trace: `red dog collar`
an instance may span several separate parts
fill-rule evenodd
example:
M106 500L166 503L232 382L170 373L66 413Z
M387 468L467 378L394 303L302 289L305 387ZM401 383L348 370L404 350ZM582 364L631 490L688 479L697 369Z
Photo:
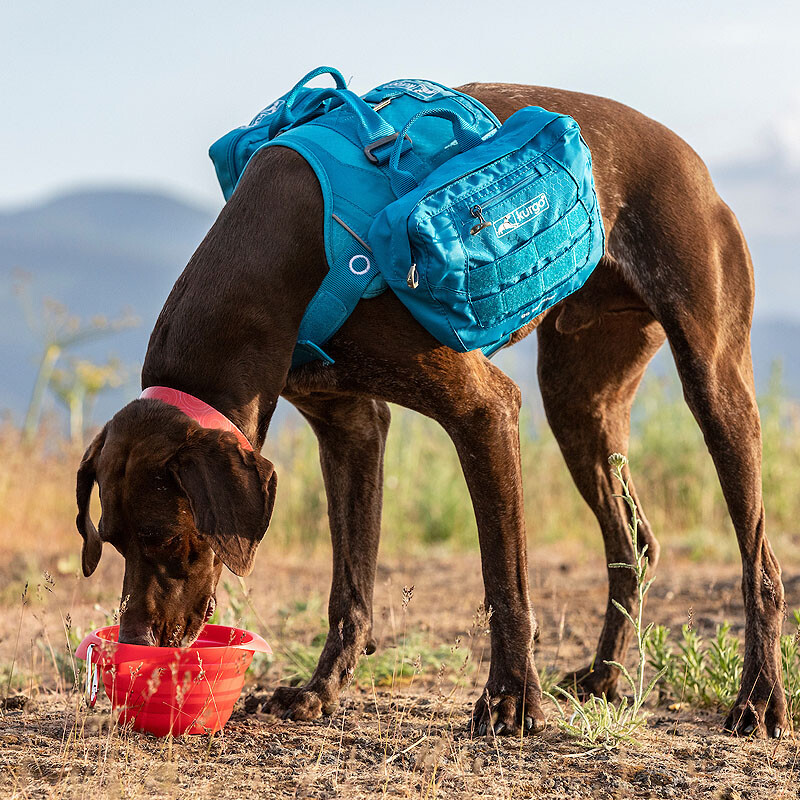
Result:
M162 386L153 386L145 389L140 395L140 399L157 399L174 406L199 423L202 427L210 429L219 429L231 432L235 435L244 449L252 451L253 447L247 438L234 423L224 415L205 402L185 392Z

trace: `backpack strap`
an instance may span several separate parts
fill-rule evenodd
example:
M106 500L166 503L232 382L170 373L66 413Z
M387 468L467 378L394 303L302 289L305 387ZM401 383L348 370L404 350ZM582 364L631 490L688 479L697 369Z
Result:
M452 125L455 138L461 152L465 152L481 143L482 139L480 131L463 114L447 108L435 106L423 109L410 118L396 137L389 159L387 171L393 192L398 198L417 187L418 181L410 171L401 169L400 162L402 151L402 146L412 126L420 119L424 117L437 117L450 121Z
M293 353L292 366L294 367L320 358L326 366L335 363L333 358L322 349L321 345L326 343L348 318L364 295L369 285L379 274L370 248L348 228L351 240L348 246L339 252L335 263L331 265L320 287L307 308L300 325L297 344ZM334 220L343 225L342 221L334 215Z
M396 135L394 128L376 112L361 98L349 89L325 88L316 91L313 96L313 104L306 109L301 109L301 113L293 121L288 129L301 126L317 116L316 108L328 99L332 99L331 111L342 105L346 106L356 120L356 124L350 126L349 134L356 137L358 145L362 147L374 147L376 143Z
M328 366L335 361L322 347L341 327L364 296L374 296L386 287L377 267L370 247L354 228L367 228L371 216L365 213L364 219L352 226L339 215L328 172L310 143L302 135L279 137L266 146L285 146L295 150L303 156L317 175L323 196L326 251L329 268L320 286L307 307L300 325L297 344L293 353L292 368L316 360L321 360ZM374 294L369 285L374 282L382 284ZM354 207L348 216L356 214Z
M321 358L327 366L335 361L321 347L332 337L351 314L373 280L379 274L370 246L346 223L331 210L330 215L349 236L349 241L343 248L339 248L319 289L312 299L301 322L292 367ZM406 167L413 169L420 163L412 149L408 131L417 120L425 116L437 116L451 122L460 149L464 151L481 142L481 134L464 115L443 107L426 108L413 116L399 133L373 110L363 99L350 92L337 89L324 89L319 99L337 98L352 111L356 124L339 132L355 144L363 146L364 158L387 177L395 194L401 195L417 185L414 173L400 168L400 158L404 155ZM313 153L300 150L318 174L326 201L332 196L326 170ZM300 116L295 123L299 128L306 120Z

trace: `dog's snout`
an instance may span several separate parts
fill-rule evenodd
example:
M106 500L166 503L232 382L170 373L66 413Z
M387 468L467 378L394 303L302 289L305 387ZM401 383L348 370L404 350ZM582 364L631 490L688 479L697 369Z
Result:
M153 618L138 616L130 609L123 613L120 624L119 637L120 643L164 647L188 647L196 640L205 623L211 618L216 607L216 599L212 594L204 603L191 612L186 617L171 615L163 619L159 617Z
M124 617L120 624L119 635L119 643L148 646L156 646L157 644L153 630L151 626L139 624L126 624Z

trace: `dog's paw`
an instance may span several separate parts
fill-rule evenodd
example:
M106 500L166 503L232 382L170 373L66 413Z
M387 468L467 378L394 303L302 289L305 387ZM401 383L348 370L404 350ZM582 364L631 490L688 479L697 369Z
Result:
M470 722L470 733L471 737L490 735L520 735L520 730L527 735L539 733L546 727L546 719L541 707L541 693L536 682L535 687L524 693L493 691L488 685L480 698L476 701Z
M780 738L787 729L787 718L784 694L779 683L777 691L768 691L757 682L753 690L746 693L743 687L737 700L727 716L724 725L724 730L732 735L757 738Z
M604 694L609 701L617 698L618 692L617 688L619 675L618 670L605 664L597 666L591 665L576 671L568 673L560 680L559 685L564 690L573 694L582 702L593 696L600 697Z
M262 707L262 711L283 719L301 721L311 721L322 716L332 714L338 706L338 699L333 700L308 687L279 687Z

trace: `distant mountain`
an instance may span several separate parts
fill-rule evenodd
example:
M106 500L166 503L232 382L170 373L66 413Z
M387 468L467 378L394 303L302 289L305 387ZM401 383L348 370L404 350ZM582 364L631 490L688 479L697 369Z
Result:
M26 321L13 287L17 270L31 277L29 293L36 309L44 296L63 302L74 314L87 318L101 313L113 318L129 308L142 320L139 326L81 349L80 353L102 360L111 352L130 364L141 364L151 328L172 285L216 217L215 211L161 194L129 190L99 191L86 190L58 197L42 205L0 214L0 353L0 371L7 378L0 383L0 408L10 409L18 421L26 408L41 347ZM122 391L103 396L98 408L98 416L119 406Z
M44 290L72 304L68 295L89 282L108 286L110 275L120 281L123 295L115 293L118 299L136 305L141 301L151 305L153 287L144 284L141 279L161 281L166 287L170 285L214 220L214 212L165 195L132 191L86 191L57 197L44 205L0 215L0 259L3 267L15 267L32 273ZM91 303L93 299L80 292L74 299Z
M41 347L27 325L13 287L16 270L31 275L30 294L39 305L44 296L62 301L74 313L85 318L101 313L111 318L129 308L141 318L140 326L84 348L80 353L99 360L112 353L133 366L141 363L155 318L175 280L215 219L217 210L158 193L121 189L112 191L88 189L63 195L33 207L0 213L0 370L5 379L0 383L0 409L8 409L19 422L26 408ZM786 385L800 398L800 269L796 268L800 251L800 173L777 150L755 160L713 168L712 173L720 193L737 214L748 237L755 264L757 284L757 304L753 346L758 381L762 386L775 359L783 362ZM535 380L535 346L532 340L499 357L505 368L523 385L533 387ZM102 397L95 418L105 418L137 392L138 380L134 374L128 386ZM662 364L669 360L666 353L660 356Z

